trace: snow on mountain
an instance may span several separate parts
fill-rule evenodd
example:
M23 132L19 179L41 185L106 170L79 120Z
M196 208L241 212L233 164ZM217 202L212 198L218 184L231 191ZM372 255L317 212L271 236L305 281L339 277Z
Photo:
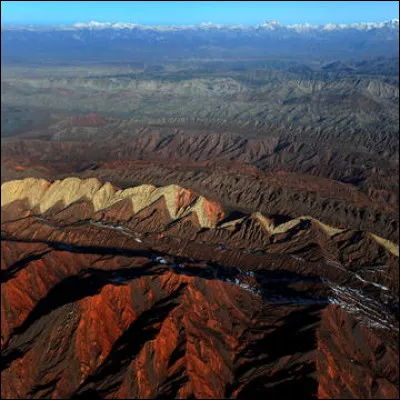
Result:
M116 29L134 29L157 30L174 30L197 29L207 30L210 29L250 29L255 28L269 30L274 30L285 29L294 30L300 32L304 32L314 30L327 31L331 31L349 29L353 29L362 31L376 29L386 28L399 29L399 19L393 19L389 21L377 22L364 22L349 24L336 24L330 23L323 25L316 25L308 23L289 25L282 25L279 21L273 20L268 21L255 27L247 27L240 25L225 25L208 22L202 23L198 25L182 25L160 26L144 26L139 24L118 22L114 23L106 22L99 22L93 21L86 23L77 23L72 26L78 29L105 29L109 28Z
M270 20L256 26L228 25L217 24L210 22L205 22L198 25L177 25L153 26L127 22L100 22L96 21L82 22L78 22L72 25L66 26L2 26L1 30L97 30L109 29L122 30L142 30L163 31L196 30L219 30L223 29L228 30L248 30L285 31L307 32L314 31L322 31L320 32L349 30L368 31L384 28L394 30L399 28L399 19L392 19L392 20L380 22L364 22L348 24L338 24L330 23L323 25L316 25L308 23L301 24L285 25L275 20Z

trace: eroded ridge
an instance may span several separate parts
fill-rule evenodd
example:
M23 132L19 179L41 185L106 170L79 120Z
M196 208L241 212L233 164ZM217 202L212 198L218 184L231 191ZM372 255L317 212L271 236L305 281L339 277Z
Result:
M174 185L158 188L152 185L146 185L120 190L108 182L103 184L96 178L82 179L72 177L62 180L58 180L52 183L43 179L28 178L23 180L11 181L1 184L1 203L2 207L18 200L27 200L29 207L33 210L44 213L61 202L65 208L80 200L86 200L91 202L95 211L104 210L126 199L130 200L132 216L162 198L165 199L167 209L172 220L183 217L193 212L197 215L200 225L208 228L215 227L216 223L223 218L224 214L220 204L208 200L201 196L197 196L191 191Z
M222 205L175 185L158 188L149 184L121 190L111 184L92 179L71 178L54 182L38 179L8 182L2 185L1 285L2 289L2 398L222 398L288 398L295 392L300 399L323 398L398 398L398 261L393 243L366 232L332 227L311 217L304 216L280 222L278 218L258 213L225 215Z
M222 205L218 203L197 195L192 191L176 185L170 185L158 188L152 185L145 185L124 189L119 189L108 182L102 183L96 178L82 179L72 177L62 180L57 180L52 183L43 179L29 178L2 183L1 188L1 207L6 206L18 200L26 201L26 206L33 211L42 214L61 204L65 208L83 200L91 203L94 212L111 209L123 201L129 201L131 217L162 199L165 200L166 209L172 221L184 218L192 214L196 215L198 222L201 227L213 229L226 229L240 223L242 219L221 224L225 215ZM272 219L266 217L258 212L254 212L251 217L259 222L269 235L278 235L287 232L306 221L316 224L329 238L346 231L344 229L330 226L315 218L308 216L300 216L283 223L276 225ZM367 231L368 237L387 250L395 257L399 257L399 245Z

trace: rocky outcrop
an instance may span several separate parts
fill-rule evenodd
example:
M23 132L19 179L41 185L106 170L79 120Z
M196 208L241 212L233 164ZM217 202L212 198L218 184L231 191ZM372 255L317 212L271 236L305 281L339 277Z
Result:
M80 200L85 200L91 202L94 212L110 208L127 198L131 206L131 211L129 218L138 213L161 198L165 199L165 204L171 220L183 217L193 212L197 215L201 227L213 228L223 218L224 214L220 205L206 199L176 185L171 185L161 188L157 188L152 185L144 185L119 191L109 183L103 184L95 178L83 180L76 178L69 178L51 183L42 179L29 178L21 181L10 181L3 184L1 188L1 203L2 207L19 200L25 200L31 209L40 213L45 213L61 203L61 206L65 208Z

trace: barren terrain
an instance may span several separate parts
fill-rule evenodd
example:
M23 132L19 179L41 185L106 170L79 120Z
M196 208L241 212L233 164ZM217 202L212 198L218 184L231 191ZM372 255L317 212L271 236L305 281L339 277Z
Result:
M352 27L284 27L271 22L252 29L207 26L165 29L101 24L55 28L2 28L1 131L1 299L2 398L254 398L399 398L399 154L398 19L386 23Z

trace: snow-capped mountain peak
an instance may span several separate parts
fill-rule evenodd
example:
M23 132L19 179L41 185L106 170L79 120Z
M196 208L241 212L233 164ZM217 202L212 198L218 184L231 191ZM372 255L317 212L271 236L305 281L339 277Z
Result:
M0 29L5 30L45 31L102 30L109 29L118 30L129 30L152 31L164 32L192 30L192 31L235 30L241 30L249 32L258 30L267 31L275 31L304 33L312 31L321 32L331 32L348 30L365 31L369 31L377 29L399 30L399 19L392 19L392 20L380 22L363 22L347 24L328 23L324 25L318 25L307 23L302 23L290 25L285 25L275 20L270 20L256 26L232 25L226 25L210 22L206 22L196 25L158 25L154 26L128 22L102 22L96 21L82 22L78 22L72 25L56 26L33 26L35 25L17 26L3 25Z

